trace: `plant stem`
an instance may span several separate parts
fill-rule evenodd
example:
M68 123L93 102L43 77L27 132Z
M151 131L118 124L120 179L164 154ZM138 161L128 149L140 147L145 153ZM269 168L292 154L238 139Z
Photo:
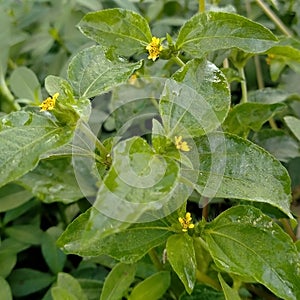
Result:
M203 197L204 203L203 202L202 213L202 219L203 217L206 221L207 220L209 211L209 207L208 202L209 204L209 198L205 197Z
M297 238L291 227L291 226L287 219L280 219L281 222L285 230L290 236L295 243L297 240Z
M151 249L148 253L149 256L152 262L156 268L158 271L159 269L159 271L164 269L162 263L161 263L155 250L156 249Z
M177 56L173 56L173 58L177 64L181 67L184 67L185 65L185 63Z
M248 101L247 98L247 85L245 75L244 68L242 67L238 67L238 71L241 78L242 78L241 85L242 93L242 97L240 102L242 103L246 103Z
M263 89L265 87L262 74L261 64L259 58L259 56L255 55L254 58L255 67L256 71L257 82L258 86L259 89Z
M269 123L272 129L274 130L278 130L278 128L276 124L276 123L273 118L270 118L269 121Z
M200 13L205 12L205 0L199 0L199 11Z
M264 0L256 0L256 2L262 9L265 13L277 26L286 36L291 37L294 35L292 33L284 24L277 16L263 1Z
M203 273L198 270L196 272L196 279L200 282L204 283L218 290L221 290L221 287L218 282L214 280L210 277Z

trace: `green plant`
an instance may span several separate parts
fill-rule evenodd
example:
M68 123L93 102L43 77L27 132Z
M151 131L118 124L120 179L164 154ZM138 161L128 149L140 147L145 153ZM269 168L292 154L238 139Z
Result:
M0 248L0 260L3 264L0 294L9 299L11 293L7 278L15 297L23 297L51 286L44 299L156 299L238 299L277 297L294 300L300 298L300 275L299 244L294 232L298 223L291 211L291 182L288 169L295 184L297 180L288 162L299 155L299 93L288 89L264 88L266 80L277 82L283 73L293 71L289 78L298 78L300 55L298 38L282 37L258 23L231 11L234 6L228 6L220 10L215 4L205 8L205 1L199 1L199 13L192 16L190 8L185 1L164 1L178 14L178 8L184 7L186 22L170 20L160 27L153 20L163 13L163 5L152 18L146 2L139 5L125 1L131 9L140 10L141 14L127 9L113 8L87 13L78 24L80 31L96 43L75 53L70 60L65 76L50 75L45 78L45 89L50 96L40 103L42 93L39 81L33 72L23 67L16 69L10 76L12 93L25 101L15 100L8 90L3 74L1 93L6 104L0 125L0 168L2 225L4 239ZM25 265L15 269L17 254L34 245L41 245L42 256L50 272L30 269ZM290 36L290 32L266 4L257 0L253 12L267 10L275 25ZM56 222L42 231L38 212ZM78 265L65 254L74 254L87 258ZM250 87L255 70L259 89ZM261 65L271 73L270 79L262 77ZM151 32L148 20L152 20L153 30L160 33L159 38ZM20 83L20 77L28 88L26 94ZM279 153L277 143L287 152ZM254 72L250 62L255 62ZM112 269L107 276L107 268Z

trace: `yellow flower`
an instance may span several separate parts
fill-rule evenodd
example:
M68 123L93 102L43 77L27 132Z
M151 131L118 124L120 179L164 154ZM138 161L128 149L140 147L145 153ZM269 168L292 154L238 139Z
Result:
M185 232L187 232L189 228L190 229L194 228L194 223L193 225L192 220L191 213L187 212L185 216L185 218L179 217L178 220L180 223L182 227L182 231Z
M156 37L152 37L152 41L147 45L146 50L148 50L149 54L148 59L152 59L154 62L159 56L159 55L163 48L161 44L161 43L160 39Z
M59 95L59 93L56 93L52 96L54 97L49 97L42 102L39 106L40 108L41 106L41 110L39 111L44 111L53 110L55 106L56 101Z
M274 60L276 56L273 54L268 54L268 57L266 58L266 62L269 66L270 65L272 60Z
M180 137L175 136L175 145L178 150L184 151L186 152L190 151L190 148L187 143L188 142L182 141L182 136L178 136Z

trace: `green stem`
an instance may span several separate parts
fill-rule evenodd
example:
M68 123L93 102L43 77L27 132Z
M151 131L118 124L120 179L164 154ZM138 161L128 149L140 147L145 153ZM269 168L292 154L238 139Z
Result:
M2 100L5 100L2 102L6 102L10 109L15 111L20 110L21 107L20 106L17 102L14 101L14 97L11 93L6 84L4 77L1 74L0 76L0 93ZM5 112L9 113L10 111L9 112L6 108Z
M205 0L199 0L199 12L201 13L205 12Z
M245 74L244 69L243 67L238 67L238 71L240 76L242 79L241 84L242 94L241 103L246 103L248 101L247 98L247 86Z
M254 60L256 72L256 75L258 87L259 89L263 89L265 87L262 73L261 64L259 58L260 57L256 55L255 57L254 55Z
M285 230L290 236L295 243L297 240L297 238L294 232L291 227L291 226L288 220L286 219L280 219L281 222Z
M173 58L177 64L181 67L184 67L185 65L185 63L177 56L173 56Z
M292 33L284 24L277 16L263 1L264 0L256 0L256 2L262 9L265 13L277 26L286 36L291 37L294 35Z
M149 256L152 262L156 268L156 269L160 271L161 270L165 269L164 268L161 262L160 261L158 256L155 250L156 249L151 249L148 253Z
M81 124L81 129L83 129L84 133L86 133L89 138L91 138L91 140L95 142L95 145L98 150L105 156L107 156L109 153L106 148L101 142L94 134L86 124L82 123Z
M196 278L198 282L204 283L218 290L222 290L222 289L218 282L217 282L210 277L203 273L198 270L196 272Z
M270 118L269 121L269 123L272 129L274 130L278 130L277 124L276 123L273 118Z

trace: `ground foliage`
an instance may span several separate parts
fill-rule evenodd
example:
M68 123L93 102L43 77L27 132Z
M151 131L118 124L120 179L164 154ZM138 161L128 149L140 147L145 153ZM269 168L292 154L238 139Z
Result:
M140 0L89 1L73 0L25 0L21 1L0 1L0 119L0 215L1 225L0 258L0 299L86 300L147 299L227 299L300 299L300 269L299 242L300 140L300 5L298 1L255 0L232 1Z

